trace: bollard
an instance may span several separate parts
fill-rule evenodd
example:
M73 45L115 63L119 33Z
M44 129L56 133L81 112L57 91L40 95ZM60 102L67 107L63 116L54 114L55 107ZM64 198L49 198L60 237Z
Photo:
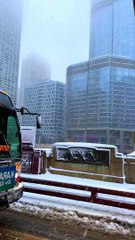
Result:
M47 162L46 157L46 152L44 150L42 157L43 155L42 160L42 173L45 174L46 172L46 166Z

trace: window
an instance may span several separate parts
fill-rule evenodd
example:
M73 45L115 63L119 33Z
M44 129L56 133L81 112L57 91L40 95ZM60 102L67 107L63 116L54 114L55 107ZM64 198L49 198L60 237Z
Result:
M10 145L11 149L10 148L12 156L12 157L16 158L20 158L20 140L18 128L17 124L16 119L14 116L8 116L7 127L7 139Z

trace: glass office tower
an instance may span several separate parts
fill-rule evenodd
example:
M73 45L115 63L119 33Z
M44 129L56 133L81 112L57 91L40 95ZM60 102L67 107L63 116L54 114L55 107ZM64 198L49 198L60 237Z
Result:
M91 0L91 19L90 24L91 22L90 37L90 57L96 57L103 56L108 54L125 57L132 59L135 59L135 19L132 0Z
M21 34L22 16L23 0L0 0L0 88L8 93L11 97L14 103L16 105L17 97L18 75L19 69L19 62L20 44Z
M65 125L64 124L64 120L65 98L65 84L61 82L57 81L49 80L45 79L47 80L42 80L35 83L31 83L26 86L24 90L24 106L32 112L36 112L40 114L42 118L42 125L41 129L37 130L37 142L40 143L53 143L59 141L63 141L65 140L64 129ZM22 123L23 126L35 126L35 116L29 116L25 115L27 116L23 116Z
M67 121L67 139L74 141L81 141L107 143L117 145L120 151L129 152L133 150L133 137L135 129L135 112L134 108L135 104L135 25L135 19L133 9L132 0L91 0L91 23L90 46L90 57L89 61L70 66L67 70L67 90L66 99L67 113L66 117Z
M85 63L76 64L68 67L67 72L66 93L66 132L67 140L76 141L85 141L85 137L86 119L87 105L86 107L87 97L87 89L88 69L88 62L83 62Z

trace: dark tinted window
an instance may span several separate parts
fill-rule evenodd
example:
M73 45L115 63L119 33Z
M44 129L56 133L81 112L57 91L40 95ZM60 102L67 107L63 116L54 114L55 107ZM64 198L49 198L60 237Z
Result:
M12 103L9 97L10 96L6 96L8 95L2 93L1 91L0 93L0 106L2 106L12 109L14 108Z

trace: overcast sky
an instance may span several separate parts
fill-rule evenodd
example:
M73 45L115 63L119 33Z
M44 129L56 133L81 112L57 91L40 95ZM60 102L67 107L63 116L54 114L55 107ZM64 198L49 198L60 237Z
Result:
M22 59L30 53L37 53L44 57L48 62L51 66L51 79L55 80L59 80L65 82L66 76L66 67L72 64L83 61L88 60L89 50L89 33L90 11L90 0L26 0L24 15L24 22L22 32L22 36L21 59Z

